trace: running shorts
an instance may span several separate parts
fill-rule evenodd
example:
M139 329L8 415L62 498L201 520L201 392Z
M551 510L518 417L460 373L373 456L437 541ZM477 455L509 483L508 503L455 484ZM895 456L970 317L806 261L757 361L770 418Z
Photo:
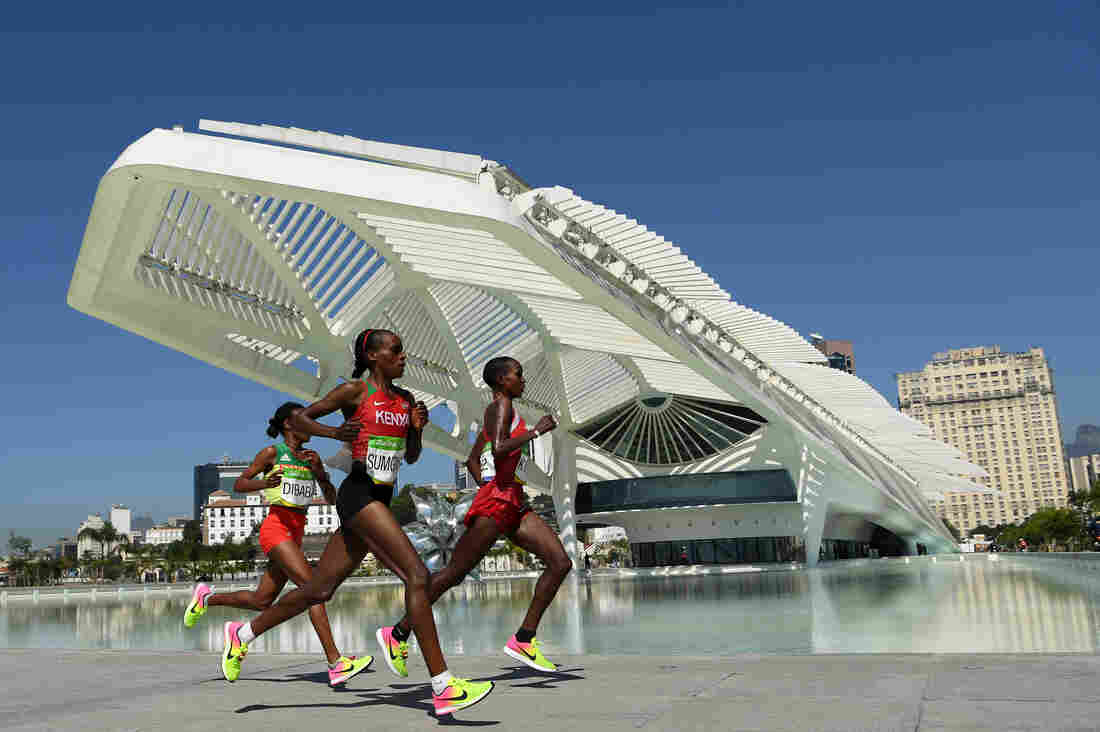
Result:
M338 490L336 504L342 532L356 514L373 501L379 501L388 507L393 496L393 487L387 484L377 483L367 474L365 466L361 461L354 461L352 465L352 470L343 481Z
M531 511L530 506L524 502L519 502L511 497L502 496L503 491L496 487L495 481L490 481L479 490L464 519L464 523L467 528L471 527L478 516L485 516L493 520L502 534L509 536L513 535L519 527L524 516Z
M265 555L269 554L276 546L287 540L295 541L296 546L301 547L308 515L303 511L298 511L282 506L272 506L268 515L260 526L259 539L260 546Z

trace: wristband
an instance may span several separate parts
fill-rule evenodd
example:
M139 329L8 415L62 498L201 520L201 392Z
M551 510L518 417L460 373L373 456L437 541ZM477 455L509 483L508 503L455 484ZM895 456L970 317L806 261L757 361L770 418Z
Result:
M536 439L537 438L540 436L539 430L538 432L537 428L533 428L532 431Z

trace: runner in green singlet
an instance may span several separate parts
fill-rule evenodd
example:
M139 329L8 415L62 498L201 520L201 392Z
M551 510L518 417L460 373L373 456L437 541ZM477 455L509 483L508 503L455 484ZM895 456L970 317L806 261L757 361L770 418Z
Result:
M263 610L272 605L289 579L301 588L313 575L301 547L307 518L307 510L319 492L332 504L335 500L335 491L317 453L302 448L311 436L289 428L289 420L304 405L288 402L279 407L269 422L267 433L272 438L282 435L283 441L262 449L237 480L233 489L238 493L262 492L270 510L259 530L259 545L270 562L256 589L229 593L213 593L213 588L204 583L197 584L184 615L184 625L191 628L210 606L228 606L242 609ZM311 606L309 614L327 659L330 685L338 686L370 666L373 657L342 656L337 649L324 605ZM238 677L240 664L223 664L223 673L230 682Z

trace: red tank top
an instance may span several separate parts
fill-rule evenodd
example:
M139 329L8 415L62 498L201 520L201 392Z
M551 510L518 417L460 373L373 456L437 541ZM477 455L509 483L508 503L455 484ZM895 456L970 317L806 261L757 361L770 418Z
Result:
M394 485L398 471L404 458L406 438L410 423L410 405L408 400L399 394L391 397L367 380L366 391L353 417L363 425L352 447L352 459L365 463L368 474L377 482Z
M531 451L531 441L523 445L502 458L492 457L495 471L492 481L500 492L512 494L519 499L523 498L522 487L527 482L527 465L530 459ZM509 438L518 437L527 432L526 424L516 411L514 413ZM492 438L483 428L483 432L491 452L492 448Z

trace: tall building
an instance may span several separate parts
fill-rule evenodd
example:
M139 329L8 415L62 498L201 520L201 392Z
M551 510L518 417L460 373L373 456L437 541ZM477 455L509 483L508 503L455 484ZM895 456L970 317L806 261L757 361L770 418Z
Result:
M210 463L194 466L193 505L193 514L192 519L198 521L202 519L202 508L207 502L210 495L219 490L229 493L234 499L243 499L245 495L236 493L233 488L236 480L249 465L248 461L233 461L227 457L220 463Z
M1018 353L1002 353L999 346L958 349L936 354L922 370L897 374L898 400L901 411L928 426L936 437L964 452L968 460L985 468L991 477L976 479L997 493L948 493L942 501L933 502L936 510L964 533L976 526L1021 522L1043 506L1067 506L1067 479L1052 370L1041 347Z
M1077 492L1088 491L1100 476L1100 452L1067 458L1067 471L1070 483L1070 490Z
M129 538L132 532L131 521L131 512L129 508L124 505L116 504L111 506L110 517L110 521L118 533Z
M467 490L476 489L477 487L472 477L467 469L464 461L454 460L454 481L457 492L461 493Z
M828 365L832 368L840 370L855 375L855 365L853 342L845 340L826 339L815 333L810 335L811 344L828 359Z
M154 527L155 523L151 516L147 514L145 515L132 517L131 528L132 532L143 532Z

